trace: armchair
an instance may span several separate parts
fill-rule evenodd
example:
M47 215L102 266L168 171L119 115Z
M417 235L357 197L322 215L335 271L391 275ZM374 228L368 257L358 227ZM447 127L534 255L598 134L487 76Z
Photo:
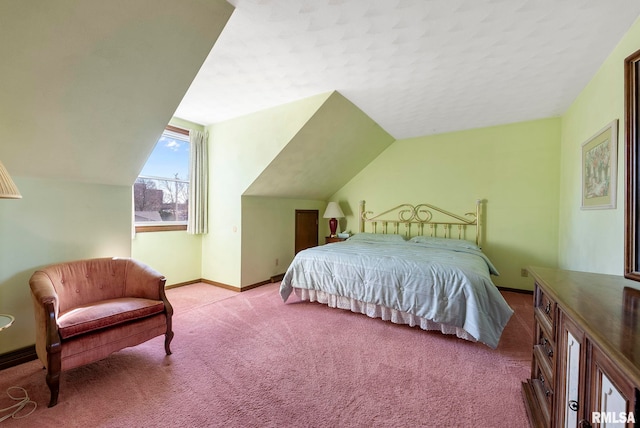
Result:
M39 359L47 370L46 381L51 393L49 407L57 405L61 372L102 359L119 350L140 344L159 335L165 334L165 354L171 355L170 345L173 335L171 320L173 309L166 297L164 288L166 280L160 273L137 261L127 258L99 258L74 261L52 265L36 271L30 278L31 294L34 306L36 329L36 351Z

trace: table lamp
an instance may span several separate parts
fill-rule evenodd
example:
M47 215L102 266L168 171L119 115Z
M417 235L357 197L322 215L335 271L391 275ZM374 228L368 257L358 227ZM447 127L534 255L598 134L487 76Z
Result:
M329 218L330 236L335 238L338 223L337 218L343 218L344 215L338 203L336 202L329 202L325 211L323 218Z
M0 198L18 199L22 197L15 184L9 175L8 172L2 163L0 161Z

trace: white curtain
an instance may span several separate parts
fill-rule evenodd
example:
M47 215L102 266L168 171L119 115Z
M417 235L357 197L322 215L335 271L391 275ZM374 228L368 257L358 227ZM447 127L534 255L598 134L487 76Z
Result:
M190 174L189 211L187 232L190 234L206 234L208 230L208 136L206 132L205 133L195 130L190 130L189 134L190 142Z

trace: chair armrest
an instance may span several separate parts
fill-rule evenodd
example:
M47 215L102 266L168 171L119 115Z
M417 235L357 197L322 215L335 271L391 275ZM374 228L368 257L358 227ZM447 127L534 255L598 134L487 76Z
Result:
M128 259L125 276L125 295L128 297L135 297L146 298L156 300L162 300L166 279L162 274L145 264L133 259Z
M45 272L41 271L36 271L31 277L29 281L34 308L36 324L36 347L45 346L48 353L59 353L61 350L60 344L61 340L58 332L57 319L59 308L58 296L51 280Z
M61 352L61 336L60 338L57 322L57 317L53 302L45 302L45 312L47 317L46 324L46 349L49 354Z
M59 305L57 293L51 280L45 272L41 271L36 271L31 277L29 282L34 304L39 305L43 310L48 302L53 304L54 317L57 317Z
M169 320L169 325L173 313L173 309L165 294L165 290L166 278L159 272L145 264L133 259L129 259L128 262L125 281L125 292L127 296L131 296L142 297L157 300L162 300L165 307L165 312Z

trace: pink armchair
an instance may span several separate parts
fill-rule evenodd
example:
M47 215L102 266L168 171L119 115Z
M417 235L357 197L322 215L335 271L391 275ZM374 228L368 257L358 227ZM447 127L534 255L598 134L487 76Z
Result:
M35 272L30 279L30 285L35 314L36 330L36 350L38 357L47 370L46 381L51 393L49 407L57 405L61 372L105 358L112 353L127 347L135 346L159 335L165 334L165 353L171 355L170 344L173 337L171 320L173 309L166 297L164 289L166 280L160 273L141 263L129 258L100 258L75 261L48 266Z

